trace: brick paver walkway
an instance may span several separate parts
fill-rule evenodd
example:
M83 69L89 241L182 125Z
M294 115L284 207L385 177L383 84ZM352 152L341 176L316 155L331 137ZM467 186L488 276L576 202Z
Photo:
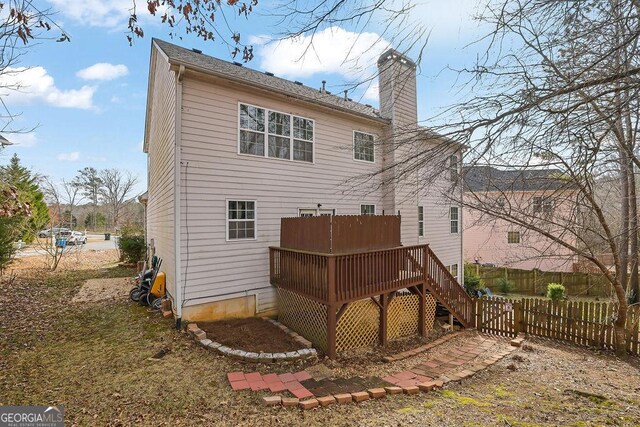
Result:
M498 338L481 335L465 340L463 345L452 346L446 350L438 351L429 360L423 361L411 369L391 374L382 378L350 378L326 379L317 381L306 371L281 374L262 374L258 372L231 372L226 375L233 390L268 391L272 393L290 393L293 397L268 396L262 400L266 405L301 406L304 410L336 403L358 402L372 398L379 398L385 395L398 393L413 394L423 391L429 391L451 381L458 381L469 377L495 363L515 349L513 346L508 350L491 352L492 347L498 345Z

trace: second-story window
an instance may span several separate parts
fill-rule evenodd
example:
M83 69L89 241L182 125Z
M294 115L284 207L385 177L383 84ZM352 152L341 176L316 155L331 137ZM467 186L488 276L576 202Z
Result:
M240 104L239 137L239 153L244 154L281 159L309 162L313 163L314 143L314 121L309 119L245 104Z
M553 210L553 201L551 197L547 197L535 196L533 199L533 213L536 214L536 213L551 214Z
M239 149L241 153L260 156L264 156L265 152L264 142L265 122L265 110L257 107L241 104L240 107L240 145Z
M374 162L374 136L370 134L363 133L363 132L354 131L353 136L353 155L355 160L365 161L370 162Z
M452 207L454 206L450 207L450 233L455 234L459 233L459 208L457 207Z
M423 206L418 206L418 236L423 238L424 234L424 210Z

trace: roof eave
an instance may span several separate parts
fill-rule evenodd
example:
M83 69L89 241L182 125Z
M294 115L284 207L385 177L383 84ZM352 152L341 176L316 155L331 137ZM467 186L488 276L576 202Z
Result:
M375 117L352 110L302 96L257 83L237 78L202 67L170 57L168 62L173 66L177 67L181 65L188 69L204 74L213 76L222 79L230 80L237 83L269 92L273 92L326 108L356 116L376 123L388 125L390 120L379 117Z

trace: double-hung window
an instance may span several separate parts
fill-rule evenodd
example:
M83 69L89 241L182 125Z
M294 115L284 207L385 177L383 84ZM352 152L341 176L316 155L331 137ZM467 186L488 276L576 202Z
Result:
M507 243L510 244L516 244L520 243L520 232L518 231L508 231L507 236Z
M424 234L424 211L423 206L418 206L418 236L423 238Z
M362 204L360 205L361 209L361 215L375 215L376 213L376 208L374 204Z
M455 277L457 280L458 276L458 264L453 264L448 266L448 269L451 275Z
M459 231L459 208L454 206L450 207L450 233L453 234L457 234Z
M265 157L308 162L312 163L314 159L314 121L309 119L245 104L240 104L239 115L239 153Z
M458 170L458 156L456 155L451 155L449 158L449 170L450 180L453 182L457 182L459 177Z
M227 240L233 240L256 239L256 201L240 200L229 200L227 203Z
M374 162L374 137L373 135L357 131L354 131L353 136L353 155L355 160L365 161L370 162Z

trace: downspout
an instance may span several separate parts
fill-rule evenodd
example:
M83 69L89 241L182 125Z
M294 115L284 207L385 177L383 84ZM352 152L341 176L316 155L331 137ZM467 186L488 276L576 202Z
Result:
M183 301L183 286L182 282L181 267L181 242L180 238L181 220L181 135L182 83L185 70L184 65L180 65L176 78L175 130L174 172L174 231L175 283L176 325L176 329L181 329Z

